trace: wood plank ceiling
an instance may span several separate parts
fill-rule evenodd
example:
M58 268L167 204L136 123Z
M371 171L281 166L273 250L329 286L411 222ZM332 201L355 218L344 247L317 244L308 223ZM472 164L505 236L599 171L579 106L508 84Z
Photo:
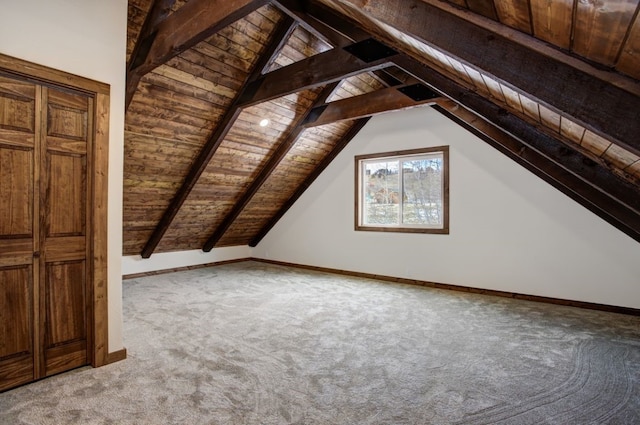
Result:
M392 0L381 2L358 0L265 1L163 0L129 0L127 95L124 178L124 254L148 257L151 253L249 244L254 247L371 116L381 112L429 104L640 242L640 0L611 0L592 2L573 0L455 0L449 3L436 0Z

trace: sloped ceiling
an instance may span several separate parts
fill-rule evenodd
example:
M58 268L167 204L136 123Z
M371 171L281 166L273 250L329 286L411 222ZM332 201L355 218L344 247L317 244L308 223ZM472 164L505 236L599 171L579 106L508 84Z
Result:
M344 0L295 1L129 0L129 12L124 194L124 254L147 257L156 252L257 244L373 114L429 104L640 242L640 33L639 0L592 2L568 0L456 0L452 3L434 0L394 0L384 1Z

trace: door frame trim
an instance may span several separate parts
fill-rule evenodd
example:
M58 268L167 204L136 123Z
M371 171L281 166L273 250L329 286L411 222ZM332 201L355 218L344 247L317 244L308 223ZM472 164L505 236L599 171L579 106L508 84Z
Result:
M83 92L94 98L93 155L93 184L90 190L93 206L90 231L93 236L89 242L91 255L88 259L92 273L92 277L89 289L92 296L92 307L93 317L89 318L92 325L92 336L89 343L91 352L90 357L92 367L99 367L109 363L108 339L108 254L107 246L108 230L108 156L109 134L110 88L108 84L103 83L6 55L0 53L0 70L35 83L70 89Z

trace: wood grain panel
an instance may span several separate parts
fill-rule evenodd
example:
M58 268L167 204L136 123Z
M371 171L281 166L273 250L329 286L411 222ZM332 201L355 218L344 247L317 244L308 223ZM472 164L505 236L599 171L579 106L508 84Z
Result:
M623 170L632 164L638 161L638 156L634 155L627 151L612 143L603 154L602 157L606 162L612 164L617 168Z
M614 66L628 29L634 17L634 13L638 5L638 0L607 0L606 2L596 1L577 1L574 24L573 49L577 54L605 65Z
M82 156L51 153L48 156L48 174L49 180L47 206L47 236L70 235L85 235L87 191L86 190L86 157Z
M48 108L48 136L64 137L76 140L86 140L87 134L87 114L86 110L81 110L49 103Z
M18 266L3 267L0 259L0 391L34 380L33 343L33 270L30 264Z
M47 262L77 260L84 258L86 255L86 240L85 236L64 236L60 237L47 237L44 247L44 254Z
M30 354L10 359L0 363L0 392L14 387L23 384L30 382L34 380L34 371L33 358Z
M494 0L494 3L499 21L506 25L526 33L532 34L529 9L529 1L511 0Z
M470 67L465 65L465 70L467 74L470 78L478 92L484 96L489 96L490 92L483 78L481 73L474 69Z
M87 144L85 140L73 140L68 138L58 137L53 137L51 136L47 138L47 149L54 152L75 154L81 156L87 154Z
M585 128L574 122L563 117L561 119L561 134L566 137L570 140L578 144L580 144L585 131Z
M505 100L507 104L511 109L523 114L523 110L518 92L503 84L501 84L501 90L504 95Z
M34 100L27 98L0 92L0 128L5 129L15 130L33 133L35 124L35 111Z
M621 50L620 57L616 65L616 69L636 79L640 80L640 12L636 17L630 28L628 37Z
M87 346L86 341L77 341L48 349L46 355L46 363L45 365L46 375L49 376L65 371L82 366L87 365Z
M491 96L499 102L506 103L505 96L502 91L502 85L492 78L491 78L483 74L483 78Z
M10 357L22 355L30 353L32 348L32 323L33 317L32 308L33 302L32 269L30 265L0 268L0 363Z
M20 265L27 265L33 263L33 240L30 238L26 238L22 239L0 239L0 267Z
M21 147L33 149L35 141L35 135L32 133L26 133L22 131L11 130L5 129L0 128L0 145L20 146Z
M568 24L572 22L573 6L574 0L530 0L531 14L532 18L533 34L538 38L556 45L562 48L569 49L571 44L571 33L572 27Z
M560 115L541 104L539 106L540 115L543 125L552 130L558 133L560 132Z
M584 134L581 145L593 154L599 157L607 150L612 143L604 138L594 133L587 129Z
M45 286L47 318L45 336L45 343L47 348L72 341L83 340L86 336L86 318L85 261L53 263L46 265L46 282Z
M21 148L11 148L0 145L0 239L9 236L31 236L33 229L33 183L32 179L33 171L33 150Z
M538 103L532 100L526 96L521 93L519 93L520 102L522 106L524 112L526 116L532 119L537 122L541 122L539 107Z
M466 0L469 9L474 12L493 20L497 20L497 15L494 6L493 0Z
M35 98L35 85L32 83L17 79L8 75L4 75L0 70L0 94L9 95L14 98L22 99L28 101L33 101Z

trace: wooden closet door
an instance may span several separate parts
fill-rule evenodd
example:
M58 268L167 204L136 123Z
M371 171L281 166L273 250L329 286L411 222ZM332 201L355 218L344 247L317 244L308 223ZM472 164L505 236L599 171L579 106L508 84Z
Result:
M87 258L88 220L90 176L87 158L90 158L92 115L92 99L84 95L47 88L43 88L43 101L46 117L45 132L41 149L41 214L43 218L40 239L42 249L40 255L40 304L41 318L40 327L43 350L41 366L46 376L88 364L90 335L88 323L90 315L87 279L90 274Z
M0 74L0 391L47 376L91 363L91 293L89 284L92 274L89 251L91 194L91 158L93 115L93 97L77 92L54 89Z
M18 81L0 74L0 391L33 380L36 375L34 360L37 355L36 337L34 331L35 316L34 303L37 296L34 285L38 274L37 263L33 256L38 236L37 203L34 198L34 173L39 154L37 150L37 129L40 124L40 118L36 113L40 106L36 93L40 91L34 84Z

